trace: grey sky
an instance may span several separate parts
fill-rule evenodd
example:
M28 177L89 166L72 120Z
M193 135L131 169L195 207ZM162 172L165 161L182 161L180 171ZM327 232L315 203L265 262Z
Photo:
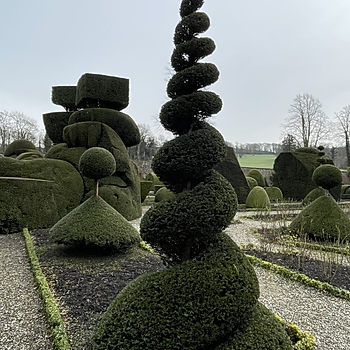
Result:
M166 77L173 46L172 40L175 27L180 19L178 11L181 0L69 0L0 0L0 110L19 111L37 120L42 127L42 114L64 109L51 103L51 87L57 85L75 85L81 75L88 72L130 78L130 105L124 110L138 123L145 123L155 128L154 118L158 113L162 104L168 100L166 93ZM290 105L297 94L310 93L321 102L327 115L332 119L334 114L350 102L350 0L207 0L201 10L207 13L211 20L211 28L202 35L210 37L215 41L217 48L206 60L216 64L221 73L219 81L209 89L223 97L224 109L213 119L216 126L228 141L233 143L280 142L281 125L285 120Z

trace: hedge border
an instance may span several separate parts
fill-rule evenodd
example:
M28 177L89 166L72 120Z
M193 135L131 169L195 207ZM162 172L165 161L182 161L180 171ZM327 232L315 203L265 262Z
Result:
M55 299L51 291L44 275L40 266L30 234L27 228L24 228L23 231L27 253L29 257L32 269L37 285L39 289L40 295L43 301L45 312L51 333L53 345L56 350L71 350L67 335L64 328L64 324L58 307Z

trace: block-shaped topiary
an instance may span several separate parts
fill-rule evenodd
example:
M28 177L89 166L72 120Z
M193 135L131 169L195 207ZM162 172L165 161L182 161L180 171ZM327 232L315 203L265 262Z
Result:
M76 96L76 86L53 86L52 89L51 99L54 104L59 105L60 105L65 108L66 111L73 111L77 110L77 108L75 104Z
M140 181L141 199L141 203L143 203L151 189L153 182L151 181Z
M268 210L271 208L271 203L268 195L264 188L260 186L255 186L250 192L248 195L246 202L246 207L248 208L252 208Z

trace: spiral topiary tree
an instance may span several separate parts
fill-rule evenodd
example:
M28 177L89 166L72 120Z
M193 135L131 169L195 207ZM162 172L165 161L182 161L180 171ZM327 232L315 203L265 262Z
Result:
M237 197L231 184L212 168L225 157L225 143L220 133L204 121L221 108L221 99L215 93L199 90L217 81L219 73L214 64L197 62L212 52L216 46L211 39L196 37L209 28L209 17L204 13L197 11L205 1L183 0L180 9L181 20L175 30L174 40L175 46L171 61L176 73L169 81L167 91L171 100L161 107L160 117L162 124L177 136L162 147L153 159L152 167L159 178L175 195L169 199L157 203L146 212L141 222L141 235L160 255L169 269L141 276L128 285L116 298L105 314L95 333L94 345L97 350L120 349L173 350L217 349L226 345L228 349L291 349L290 340L274 316L258 302L259 292L258 281L253 268L233 240L222 232L230 223L237 211ZM255 335L249 337L247 331Z

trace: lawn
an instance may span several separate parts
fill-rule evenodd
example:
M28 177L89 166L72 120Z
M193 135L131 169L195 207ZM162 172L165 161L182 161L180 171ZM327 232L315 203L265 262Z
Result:
M254 155L249 154L245 154L241 157L237 155L237 158L241 167L259 168L263 168L272 169L276 156L272 154Z

